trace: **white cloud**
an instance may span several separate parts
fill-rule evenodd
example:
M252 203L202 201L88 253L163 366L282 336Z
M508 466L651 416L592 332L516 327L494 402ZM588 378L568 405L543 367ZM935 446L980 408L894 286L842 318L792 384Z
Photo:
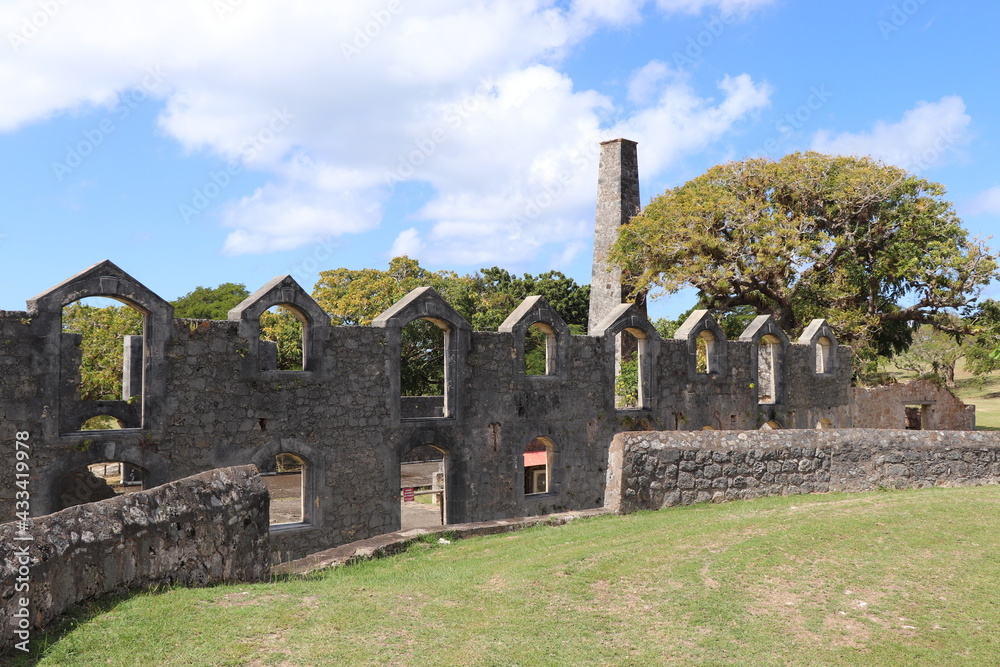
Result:
M892 123L878 121L869 132L834 134L827 130L822 130L813 135L812 150L824 153L852 155L868 155L915 173L919 173L943 162L962 145L969 141L969 128L971 121L962 98L957 96L947 96L936 102L919 102L914 109L906 111L898 122Z
M412 257L420 257L423 253L423 245L420 241L418 229L411 227L401 232L394 241L389 252L390 256L395 257L405 255Z
M629 80L627 98L635 104L643 105L648 103L658 91L662 82L673 75L669 65L659 60L654 60L632 73Z
M742 119L768 103L770 89L744 75L723 79L720 100L703 98L665 64L654 62L633 74L629 95L639 110L624 118L608 97L579 88L558 68L562 57L601 27L639 23L646 0L440 0L424 3L379 0L327 3L302 0L274 3L180 0L156 4L100 0L65 4L40 27L25 34L23 21L39 10L37 0L9 0L0 7L0 34L21 35L15 49L0 50L0 85L9 103L0 106L0 131L8 131L64 113L115 104L120 93L137 87L163 102L158 129L191 152L208 152L268 175L270 181L248 197L227 202L224 187L211 206L229 232L222 251L232 254L268 252L384 227L383 210L395 183L420 180L433 190L429 200L405 231L385 230L394 251L418 252L441 263L493 263L536 256L573 256L591 233L598 141L623 135L639 141L644 173L650 173L728 133ZM761 0L659 1L667 11L698 11L709 7L748 10L768 3ZM144 86L149 70L163 73L155 87Z
M640 111L619 125L620 136L640 137L640 157L644 172L655 173L683 156L702 149L728 132L741 120L753 113L769 106L772 89L767 83L756 84L746 73L735 77L726 77L718 84L725 97L713 106L711 100L700 98L684 80L673 80L661 89L657 104Z
M599 111L609 103L591 93L572 93L569 79L548 68L536 67L499 81L499 93L490 108L458 129L469 133L468 141L482 141L483 155L502 159L434 165L433 171L441 170L442 178L433 180L441 193L420 212L431 223L429 230L420 232L421 247L427 257L441 263L520 262L539 253L546 244L561 244L564 249L587 239L592 233L599 140L624 136L637 141L643 173L654 173L683 155L698 150L732 130L736 123L769 103L770 89L766 84L755 84L749 76L727 77L718 85L724 97L716 103L698 96L685 81L673 77L650 89L654 103L608 129L600 126ZM522 97L538 102L530 118L512 112ZM466 181L460 171L481 169L485 172Z
M641 18L641 10L646 0L574 0L572 14L580 21L597 21L617 26L633 24L639 22Z
M973 199L969 206L970 213L975 214L988 214L996 216L1000 216L1000 186L996 186L981 193Z

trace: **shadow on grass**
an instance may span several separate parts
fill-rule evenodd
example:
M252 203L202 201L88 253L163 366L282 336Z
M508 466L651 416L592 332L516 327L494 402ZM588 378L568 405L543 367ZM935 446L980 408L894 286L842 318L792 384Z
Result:
M31 631L31 638L28 645L31 650L27 652L12 650L0 656L0 665L7 667L25 667L38 664L59 641L78 627L97 617L114 610L118 605L131 599L137 595L143 595L167 589L145 589L108 594L96 599L75 604L50 622L47 628L40 630L36 628Z
M151 592L145 589L115 594L110 594L97 599L75 605L51 622L45 630L33 629L29 642L30 651L26 653L12 648L6 654L0 655L0 665L7 667L24 667L35 665L47 655L48 651L64 637L82 624L113 610L120 604L139 594Z
M154 595L171 591L176 587L168 584L146 588L137 588L118 593L111 593L96 599L78 603L72 606L55 619L44 629L33 629L29 642L30 651L26 653L12 648L8 652L0 654L0 667L28 667L38 664L60 640L80 626L115 609L121 604L141 595ZM265 583L280 583L305 579L321 579L324 572L318 571L305 575L288 574L284 575L271 575ZM218 582L201 588L211 588L229 585L234 582Z

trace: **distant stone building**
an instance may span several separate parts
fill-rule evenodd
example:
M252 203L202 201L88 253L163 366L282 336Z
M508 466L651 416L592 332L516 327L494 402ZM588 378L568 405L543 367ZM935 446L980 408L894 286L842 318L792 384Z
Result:
M907 429L914 430L975 430L975 406L966 405L945 387L928 380L915 380L910 382L872 387L852 387L851 416L852 426L856 428Z

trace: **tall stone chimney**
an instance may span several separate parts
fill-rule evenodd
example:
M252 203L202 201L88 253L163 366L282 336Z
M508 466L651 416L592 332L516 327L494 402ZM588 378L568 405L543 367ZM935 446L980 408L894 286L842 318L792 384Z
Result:
M620 138L602 142L599 167L594 247L588 325L588 332L594 334L597 326L612 309L624 302L631 288L622 283L621 268L608 262L608 254L618 235L619 228L640 211L640 203L637 152L637 142Z

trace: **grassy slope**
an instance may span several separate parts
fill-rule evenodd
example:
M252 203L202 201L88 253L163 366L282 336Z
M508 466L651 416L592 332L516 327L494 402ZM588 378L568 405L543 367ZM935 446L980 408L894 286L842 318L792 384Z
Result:
M956 395L967 404L972 404L976 406L976 421L978 429L1000 430L1000 373L994 373L977 378L959 368L956 372Z
M312 578L268 584L173 590L102 602L78 613L49 636L34 638L43 655L21 664L124 665L552 665L749 664L762 665L929 664L1000 665L1000 531L994 530L1000 507L1000 486L846 495L777 498L692 507L575 522L570 525L446 544L418 544L400 556L335 570Z

